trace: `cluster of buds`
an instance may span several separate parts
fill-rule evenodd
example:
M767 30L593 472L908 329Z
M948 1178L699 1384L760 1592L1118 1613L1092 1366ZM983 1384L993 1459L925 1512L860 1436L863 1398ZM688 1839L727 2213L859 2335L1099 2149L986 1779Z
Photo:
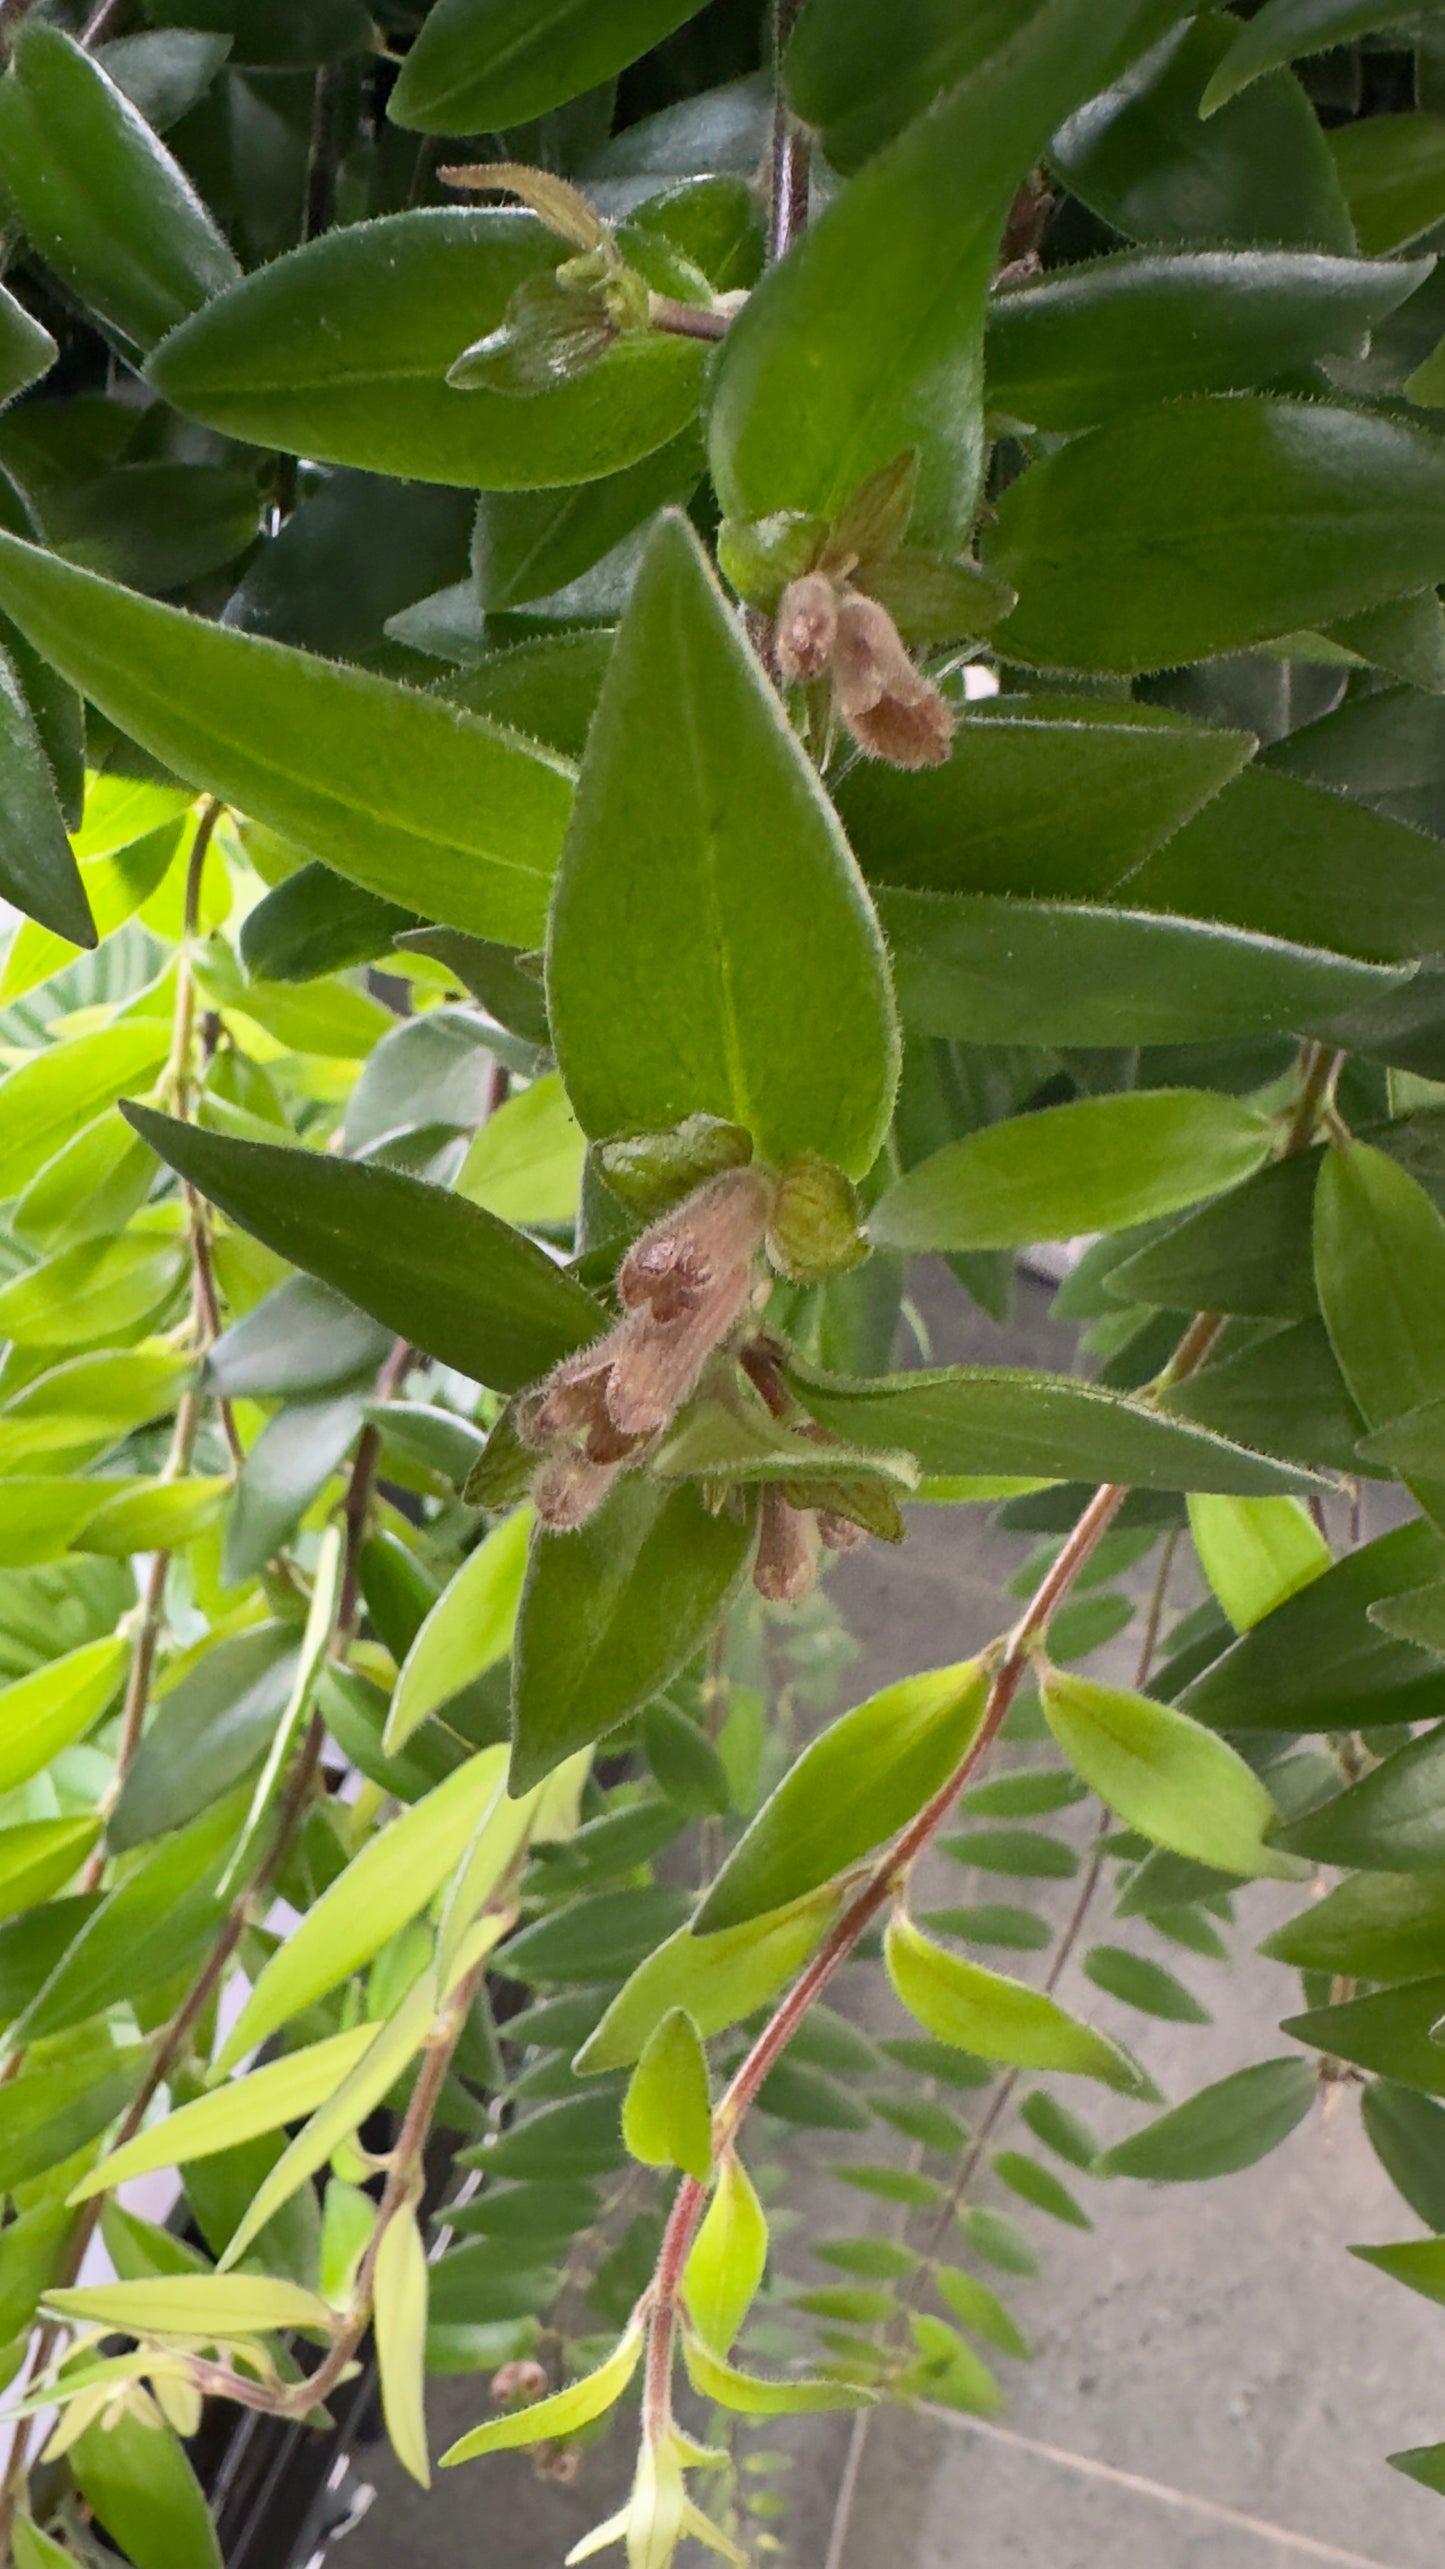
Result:
M861 750L894 766L909 769L946 763L952 744L954 716L937 686L914 665L890 613L881 603L820 568L794 579L784 592L776 620L774 642L779 671L787 682L830 681L835 712Z

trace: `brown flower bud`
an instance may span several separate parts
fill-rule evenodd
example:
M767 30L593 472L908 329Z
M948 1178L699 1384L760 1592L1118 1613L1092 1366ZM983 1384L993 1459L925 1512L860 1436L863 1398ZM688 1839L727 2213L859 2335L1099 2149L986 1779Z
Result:
M709 1281L692 1306L679 1320L644 1322L622 1344L608 1380L607 1409L615 1426L633 1437L656 1434L696 1389L707 1361L747 1305L754 1278L750 1261Z
M818 1520L813 1512L792 1509L777 1484L768 1484L763 1491L758 1548L753 1571L753 1585L769 1602L792 1603L807 1595L816 1581L819 1545Z
M832 667L837 708L852 737L867 754L904 769L945 763L950 753L954 716L936 687L912 663L889 613L874 599L852 593L840 602Z
M868 1534L863 1527L831 1511L821 1510L817 1518L819 1537L824 1548L836 1553L854 1551L868 1540Z
M656 1321L681 1319L699 1307L708 1290L721 1275L751 1260L759 1247L771 1211L773 1188L761 1172L749 1166L728 1169L699 1189L664 1220L652 1226L632 1245L618 1273L618 1294L626 1310L646 1303Z
M545 2392L548 2386L548 2377L544 2367L534 2359L520 2358L505 2362L493 2377L490 2387L492 2401L500 2407L534 2400Z
M814 679L826 672L833 654L839 623L839 597L833 582L819 572L809 572L791 582L783 593L776 622L775 644L779 670L786 681Z
M586 1432L607 1419L606 1391L619 1333L614 1331L556 1367L534 1400L525 1406L520 1423L522 1433L530 1444L542 1449L560 1437Z
M616 1462L596 1463L569 1447L559 1447L542 1462L532 1490L538 1521L555 1532L575 1531L594 1514L608 1493L620 1467Z

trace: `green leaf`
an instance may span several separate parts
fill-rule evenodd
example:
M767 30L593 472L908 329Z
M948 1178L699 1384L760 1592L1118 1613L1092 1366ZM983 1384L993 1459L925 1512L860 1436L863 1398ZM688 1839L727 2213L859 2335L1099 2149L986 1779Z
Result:
M248 1775L260 1761L293 1685L297 1656L297 1634L292 1626L271 1622L214 1641L162 1699L137 1749L108 1822L108 1843L119 1853L185 1824Z
M1202 122L1201 99L1229 49L1234 28L1208 15L1192 18L1115 85L1090 101L1054 138L1049 157L1074 195L1117 231L1152 244L1216 241L1248 248L1265 241L1347 253L1356 247L1350 217L1313 107L1290 73L1278 69Z
M255 1577L279 1550L342 1463L363 1422L360 1396L344 1394L289 1406L268 1422L246 1454L235 1484L226 1530L223 1576L227 1585L240 1585Z
M1281 1835L1281 1842L1303 1855L1397 1874L1438 1869L1445 1840L1445 1809L1441 1803L1440 1778L1445 1761L1445 1733L1436 1728L1398 1748L1358 1780L1293 1822Z
M901 2002L932 2036L984 2057L1022 2067L1065 2071L1098 2078L1130 2095L1142 2092L1142 2074L1121 2048L1069 2015L1044 1994L966 1960L931 1942L901 1914L893 1915L886 1934L886 1958L890 1978Z
M77 2057L46 2060L39 2066L25 2066L0 2089L0 2187L10 2192L66 2162L107 2128L129 2106L151 2057L149 2046L138 2043L119 2050L93 2042Z
M987 1903L928 1910L923 1922L963 1941L1022 1951L1043 1951L1052 1941L1053 1931L1046 1921L1039 1918L1033 1911L1008 1904ZM958 1837L951 1842L961 1861L969 1862L971 1842Z
M97 942L97 930L84 883L67 839L52 767L29 701L12 658L0 648L0 761L7 784L0 824L0 894L53 935L88 949ZM0 306L0 370L3 366L3 310Z
M75 2569L75 2555L65 2549L47 2533L22 2509L15 2518L12 2532L16 2569Z
M132 1089L146 1087L167 1056L168 1030L163 1019L137 1018L44 1046L11 1068L0 1089L5 1102L5 1132L0 1144L0 1196L19 1195L71 1135Z
M1412 1722L1445 1713L1445 1680L1424 1652L1385 1633L1369 1616L1369 1607L1445 1574L1445 1548L1434 1528L1417 1519L1349 1553L1237 1642L1188 1686L1181 1700L1186 1710L1213 1726L1228 1730L1350 1730L1385 1722Z
M707 352L697 340L661 332L626 332L589 371L523 400L492 391L458 392L446 374L463 349L501 324L514 291L557 268L560 244L536 219L513 211L477 213L448 207L395 214L333 230L263 267L172 334L150 360L149 377L167 402L229 436L383 474L486 491L572 485L617 472L675 439L699 408Z
M442 2468L479 2457L483 2453L519 2447L538 2441L560 2441L595 2421L616 2404L636 2370L644 2349L641 2325L634 2322L601 2366L561 2391L519 2410L485 2422L463 2437L441 2456Z
M1153 1961L1118 1947L1096 1946L1087 1954L1082 1967L1087 1978L1110 1995L1146 2014L1175 2023L1209 2023L1209 2012L1174 1975Z
M1104 2153L1094 2164L1097 2175L1130 2176L1154 2182L1195 2182L1231 2174L1255 2164L1282 2143L1311 2110L1318 2090L1313 2064L1292 2056L1252 2066L1218 2081Z
M589 1296L533 1242L454 1194L382 1165L233 1138L135 1108L129 1118L156 1151L240 1225L436 1357L504 1392L522 1388L597 1333L603 1315Z
M1179 1090L1138 1091L1085 1099L986 1126L937 1151L886 1191L870 1216L869 1232L879 1246L910 1250L1004 1247L1132 1226L1212 1195L1248 1176L1270 1153L1271 1127L1255 1109L1217 1092Z
M721 1401L701 1399L690 1406L680 1425L666 1432L662 1442L649 1457L650 1470L662 1480L688 1479L758 1484L803 1482L821 1489L832 1483L880 1480L907 1494L915 1488L918 1475L908 1455L870 1453L844 1446L825 1447L770 1416L757 1404L749 1403L744 1413Z
M704 2183L712 2170L711 2113L706 2057L694 2022L683 2008L672 2008L647 2039L621 2106L623 2138L631 2155L649 2167L677 2166Z
M459 927L526 945L540 932L570 798L568 770L538 746L410 688L146 600L0 534L0 603L34 645L133 739L167 766L387 899L400 894Z
M993 2159L993 2171L1011 2191L1034 2207L1075 2228L1092 2229L1092 2221L1070 2190L1054 2173L1023 2153L1009 2150L996 2153Z
M870 1166L890 1115L898 1060L885 958L876 922L834 817L765 677L707 572L695 538L681 519L665 518L651 540L605 679L556 892L548 955L548 1004L568 1096L583 1127L595 1137L670 1126L699 1109L751 1130L763 1157L783 1163L810 1149L857 1175Z
M1411 2449L1387 2456L1390 2466L1425 2487L1437 2493L1445 2493L1445 2444Z
M679 1815L700 1816L727 1814L733 1807L732 1789L724 1760L702 1727L664 1699L650 1704L643 1716L642 1735L647 1762L662 1792Z
M768 2228L761 2204L743 2166L731 2148L722 2157L714 2190L683 2271L682 2291L693 2330L712 2354L725 2357L761 2284L768 2256Z
M1341 1372L1368 1425L1377 1428L1445 1393L1445 1222L1422 1186L1394 1161L1368 1144L1353 1142L1330 1150L1320 1175L1315 1204L1315 1262L1320 1304ZM1411 1481L1414 1494L1429 1514L1445 1512L1445 1478L1428 1473Z
M1403 0L1267 0L1245 26L1230 30L1232 41L1204 93L1201 111L1206 117L1262 74L1302 56L1313 55L1417 15Z
M59 30L36 22L21 28L0 94L0 182L30 242L77 297L132 348L147 349L169 329L238 279L238 264L185 175L99 64Z
M617 0L601 10L578 11L571 0L440 0L407 56L387 109L392 122L416 131L446 135L469 134L519 125L601 84L654 47L694 12L693 0Z
M1025 2099L1020 2111L1022 2120L1038 2139L1072 2165L1087 2172L1091 2171L1099 2154L1099 2143L1080 2118L1045 2091L1035 2091Z
M0 1829L0 1918L8 1918L41 1902L64 1887L95 1843L102 1825L97 1817L87 1816L31 1822Z
M685 2009L704 2040L746 2017L765 2004L810 1958L837 1914L838 1898L826 1890L800 1900L779 1913L701 1938L685 1928L672 1936L635 1970L575 2058L574 2069L583 2076L615 2070L636 2062L656 2026L672 2009Z
M1104 1289L1109 1296L1183 1313L1204 1309L1276 1319L1310 1318L1316 1311L1312 1237L1313 1201L1321 1154L1308 1150L1267 1165L1236 1189L1172 1226L1111 1268Z
M921 458L912 533L915 541L958 549L973 517L982 462L982 340L986 297L1009 198L1057 122L1088 90L1146 8L1131 0L1103 16L1085 0L1047 0L977 70L888 146L848 185L753 291L722 347L711 412L710 447L716 493L726 516L757 519L787 509L831 519L871 474L911 449Z
M917 1033L971 1043L1085 1046L1212 1042L1312 1023L1337 1009L1368 1005L1405 984L1409 976L1197 920L982 895L884 889L877 896L880 919L892 951L899 1008L906 1026Z
M1445 117L1424 113L1363 117L1330 138L1330 147L1361 249L1372 255L1396 251L1430 231L1445 212Z
M1445 1977L1434 1976L1285 2019L1280 2030L1338 2060L1355 2063L1430 2095L1445 2095L1445 2049L1432 2040L1432 2030L1445 2012Z
M532 1519L530 1509L521 1508L502 1521L465 1560L422 1623L400 1669L382 1744L389 1755L401 1748L425 1719L508 1654L518 1611Z
M1231 249L1131 250L1053 270L995 297L988 313L985 385L990 409L1049 430L1084 428L1152 400L1269 385L1324 355L1363 355L1369 331L1423 282L1419 262L1384 263L1329 255L1319 250Z
M85 2501L137 2569L222 2569L222 2556L209 2509L181 2444L167 2427L143 2422L128 2412L112 2423L98 2421L88 2426L69 2449L66 2460Z
M515 1794L542 1780L562 1759L611 1730L671 1681L711 1631L745 1573L754 1540L750 1516L711 1515L691 1485L668 1492L638 1476L622 1478L593 1518L575 1533L535 1533L518 1619L513 1663L515 1732L510 1787Z
M174 1976L192 1956L204 1952L220 1923L222 1882L241 1813L234 1803L220 1803L190 1828L167 1839L113 1883L12 2030L12 2039L24 2043L57 2033L128 2000L134 2001Z
M661 1941L680 1929L678 1912L686 1910L688 1894L663 1885L649 1884L607 1891L544 1914L509 1940L505 1949L508 1975L531 1985L560 1981L610 1981L648 1960Z
M1422 2096L1381 2078L1368 2082L1361 2095L1361 2114L1366 2135L1395 2187L1418 2217L1432 2230L1445 2230L1445 2110Z
M8 1792L42 1770L59 1751L90 1729L113 1697L129 1656L126 1640L119 1637L90 1642L0 1690L0 1792Z
M956 1367L850 1383L793 1370L791 1383L815 1418L850 1443L911 1451L929 1479L978 1474L1036 1480L1115 1480L1146 1489L1216 1488L1244 1496L1319 1486L1307 1476L1178 1422L1100 1386L1024 1370Z
M1191 1532L1199 1562L1214 1593L1236 1631L1246 1631L1333 1566L1329 1546L1299 1502L1291 1499L1242 1500L1195 1493L1188 1501Z
M485 1809L501 1789L501 1751L492 1748L479 1753L367 1843L267 1962L216 2062L215 2075L223 2074L272 2032L369 1960L397 1931L420 1912L460 1859Z
M251 975L273 981L302 981L386 954L397 935L417 927L416 912L345 881L328 867L308 862L266 894L243 922L239 943L242 959Z
M428 2296L428 2264L415 2209L408 2204L384 2228L375 2262L373 2289L373 2317L384 2420L393 2449L410 2475L424 2487L431 2486L424 2409L424 2389Z
M904 1679L844 1715L804 1750L728 1856L695 1920L695 1932L707 1936L777 1909L831 1879L897 1834L942 1789L979 1733L989 1692L990 1671L983 1662L971 1661Z
M981 1831L972 1830L939 1841L941 1850L962 1864L988 1871L1035 1879L1071 1879L1078 1870L1079 1859L1072 1848L1044 1832L1021 1829L990 1829Z
M476 1133L456 1180L457 1191L501 1219L525 1226L570 1225L576 1217L585 1153L585 1139L571 1111L558 1076L548 1073L508 1099Z
M804 2414L871 2405L875 2395L871 2389L839 2380L802 2377L770 2381L741 2371L725 2361L695 2333L685 2333L683 2341L684 2360L690 2380L698 2395L732 2412L750 2416L770 2416Z
M1280 400L1205 396L1142 410L1084 435L1027 472L1004 493L984 546L987 565L1020 594L1008 627L1009 653L1050 665L1129 672L1171 665L1321 624L1419 588L1422 580L1445 574L1445 448L1424 431L1364 412ZM1328 513L1333 538L1326 549L1316 541L1321 512ZM1155 575L1161 557L1170 565L1167 579Z
M330 2096L366 2053L375 2037L375 2026L367 2022L284 2056L177 2109L107 2156L79 2182L69 2200L77 2203L155 2169L177 2166L227 2150L310 2114Z
M167 2276L48 2291L45 2306L82 2323L102 2322L133 2336L182 2335L217 2341L275 2329L314 2328L330 2330L334 2317L322 2300L292 2282L261 2274L223 2275L208 2273Z
M1227 1873L1297 1878L1297 1868L1263 1842L1277 1815L1268 1792L1237 1752L1216 1734L1179 1711L1081 1677L1047 1671L1040 1687L1047 1722L1071 1766L1125 1825L1180 1854Z
M1436 1878L1365 1871L1352 1875L1265 1939L1260 1950L1303 1971L1317 1971L1382 1983L1411 1979L1445 1969L1445 1887Z
M1186 721L1154 707L1013 695L963 709L950 760L938 768L906 773L861 760L838 783L838 809L869 881L927 891L1086 899L1112 891L1234 777L1252 753L1249 734ZM1071 801L1071 828L1061 833L1057 813L1063 795Z
M981 2280L961 2269L944 2266L935 2269L933 2285L956 2319L1002 2351L1025 2360L1033 2350L1000 2300Z
M1004 2271L1029 2277L1039 2272L1038 2260L1029 2241L1006 2215L986 2206L970 2206L959 2214L960 2228L976 2252Z

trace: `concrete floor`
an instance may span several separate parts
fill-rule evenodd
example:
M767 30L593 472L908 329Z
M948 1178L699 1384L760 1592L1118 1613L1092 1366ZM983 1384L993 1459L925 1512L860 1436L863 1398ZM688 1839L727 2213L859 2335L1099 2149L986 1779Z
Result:
M1201 2189L1073 2179L1095 2223L1089 2235L1025 2213L1045 2265L1037 2282L1007 2281L1010 2306L1039 2351L1032 2366L1005 2366L1010 2405L998 2425L938 2411L803 2421L792 2435L791 2514L778 2528L782 2569L1169 2569L1436 2569L1445 2555L1445 2504L1385 2467L1386 2452L1445 2437L1445 2316L1344 2253L1349 2243L1414 2237L1420 2229L1372 2157L1348 2091L1334 2091L1332 2112L1317 2113L1263 2166ZM573 2486L538 2483L524 2454L457 2472L424 2497L383 2455L365 2457L378 2500L336 2554L340 2569L552 2569L579 2535L617 2504L631 2459L622 2435L587 2457ZM864 1654L848 1683L849 1700L914 1664L957 1656L989 1638L1009 1617L999 1593L1028 1544L992 1531L981 1510L919 1510L902 1553L873 1549L844 1564L837 1597ZM1221 2019L1203 2027L1158 2024L1110 2001L1071 1968L1060 1995L1136 2048L1171 2099L1282 2049L1277 2020L1298 2004L1294 1977L1259 1959L1230 1974L1126 1924L1108 1934L1165 1960ZM1047 1320L1047 1291L1026 1285L1007 1333L972 1313L950 1286L927 1300L939 1359L1069 1364L1069 1337ZM483 2413L482 2383L438 2382L430 2394L433 2451ZM892 2023L880 1972L862 1968L841 2002L877 2031ZM1243 1908L1235 1943L1245 1952L1294 1896L1262 1887ZM798 2181L813 2213L833 2186L821 2163L840 2155L835 2136L821 2135ZM1091 2090L1086 2111L1106 2139L1129 2127L1138 2113ZM1129 1676L1129 1636L1090 1663L1103 1675ZM949 1897L1000 1897L997 1882L970 1892L949 1868ZM855 2228L861 2196L845 2194Z

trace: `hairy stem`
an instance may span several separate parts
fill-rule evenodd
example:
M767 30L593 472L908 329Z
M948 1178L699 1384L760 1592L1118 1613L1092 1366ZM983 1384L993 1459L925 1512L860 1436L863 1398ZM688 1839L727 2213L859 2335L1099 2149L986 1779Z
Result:
M782 58L801 6L801 0L777 0L775 19L775 98L771 144L768 260L781 260L806 224L808 212L811 141L807 131L795 122L787 103L782 80Z

